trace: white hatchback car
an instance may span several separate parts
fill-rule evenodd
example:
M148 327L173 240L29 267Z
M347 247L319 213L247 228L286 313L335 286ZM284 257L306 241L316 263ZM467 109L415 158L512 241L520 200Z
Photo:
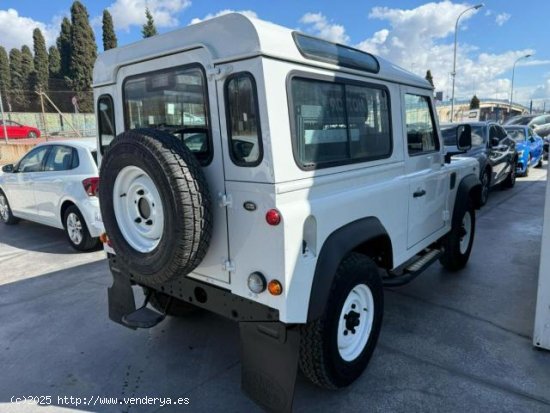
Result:
M0 176L0 220L6 224L15 224L21 218L65 230L70 244L76 249L82 251L93 249L98 245L98 238L102 230L98 199L96 194L99 183L95 139L72 140L49 142L38 145L29 152L15 165L10 164L3 167Z

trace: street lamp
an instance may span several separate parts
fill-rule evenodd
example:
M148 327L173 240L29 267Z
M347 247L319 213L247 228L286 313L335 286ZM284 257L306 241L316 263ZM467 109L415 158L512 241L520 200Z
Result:
M466 12L479 9L485 5L481 3L479 4L468 8L461 12L457 18L455 25L454 40L454 51L453 66L453 70L451 74L452 76L452 88L451 109L451 124L453 121L454 106L455 88L456 66L457 44L457 37L459 21L460 19Z
M510 96L509 109L509 115L511 114L512 106L513 93L514 85L514 81L515 67L518 62L518 61L528 58L532 56L532 54L527 54L525 55L520 57L516 59L513 65L512 75L511 88Z

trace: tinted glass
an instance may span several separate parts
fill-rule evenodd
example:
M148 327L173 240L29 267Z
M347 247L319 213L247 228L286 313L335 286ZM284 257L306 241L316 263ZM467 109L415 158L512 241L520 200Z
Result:
M436 132L431 109L430 101L427 96L423 96L411 94L405 94L405 100L406 122L407 131L408 153L412 155L439 150L439 140Z
M74 153L75 152L72 148L65 146L54 146L50 152L46 161L44 169L46 171L63 171L72 169L76 166L73 165Z
M115 128L114 110L112 97L108 95L103 95L98 100L98 126L100 149L102 154L116 135Z
M231 78L226 85L226 99L228 118L228 130L231 158L236 165L247 166L253 166L258 164L262 156L262 152L260 126L257 110L256 87L250 74L242 74Z
M23 158L22 158L17 167L17 172L38 172L42 170L42 163L46 154L49 150L49 146L45 146L34 149L30 152Z
M206 88L203 73L199 68L173 68L168 70L138 75L127 79L124 84L125 129L143 128L153 128L166 131L180 138L197 157L200 161L207 162L211 156L211 150Z
M456 126L448 126L440 128L441 130L445 146L456 146L457 142L456 141L457 138L456 133ZM484 146L485 142L483 131L483 128L480 126L471 126L472 142L472 147L479 146Z
M362 70L375 73L379 72L379 64L375 57L365 52L359 50L320 39L297 33L294 33L295 42L298 48L303 55L308 58L320 61L336 64L340 66Z
M521 142L526 140L525 132L525 128L506 128L506 130L508 134L513 140L517 142Z
M341 83L296 78L292 79L292 97L295 125L295 145L296 157L303 167L325 166L388 157L391 153L391 139L389 115L389 104L386 91L375 87L359 86Z

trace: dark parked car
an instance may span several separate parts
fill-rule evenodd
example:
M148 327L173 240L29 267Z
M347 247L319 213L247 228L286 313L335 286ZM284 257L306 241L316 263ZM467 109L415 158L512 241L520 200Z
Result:
M512 117L506 120L503 124L506 125L524 125L533 128L536 133L541 137L545 137L550 135L550 114L538 114L532 115L520 115Z
M473 157L477 159L480 165L480 179L483 185L482 192L481 203L485 204L488 198L490 188L500 184L504 187L512 188L515 184L516 178L516 170L517 154L515 141L509 137L503 127L493 122L469 122L472 129L472 146L470 150L464 153L458 153L456 146L456 128L459 124L451 124L441 125L442 132L445 146L449 152L457 152L457 156Z

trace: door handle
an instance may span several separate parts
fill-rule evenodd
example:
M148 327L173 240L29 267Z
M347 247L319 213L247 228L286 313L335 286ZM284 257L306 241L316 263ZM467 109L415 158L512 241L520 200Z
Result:
M416 198L421 197L425 195L426 195L426 191L423 189L419 190L417 190L417 191L413 193L413 197Z

